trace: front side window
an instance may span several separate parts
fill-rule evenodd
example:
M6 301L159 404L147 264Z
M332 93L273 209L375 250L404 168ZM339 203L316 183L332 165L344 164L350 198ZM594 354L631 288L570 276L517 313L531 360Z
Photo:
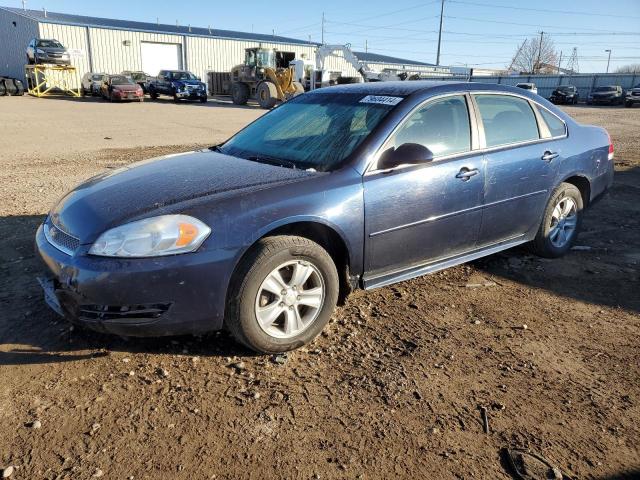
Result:
M487 147L492 147L540 139L535 115L528 101L514 96L498 95L476 95L475 99L482 119Z
M538 109L551 134L551 137L557 137L565 135L566 129L564 122L555 115L550 112L544 108L538 106Z
M443 156L466 152L471 149L471 135L469 115L464 95L458 95L432 101L411 114L390 140L386 146L396 148L406 143L413 143L423 145L433 152L435 157Z

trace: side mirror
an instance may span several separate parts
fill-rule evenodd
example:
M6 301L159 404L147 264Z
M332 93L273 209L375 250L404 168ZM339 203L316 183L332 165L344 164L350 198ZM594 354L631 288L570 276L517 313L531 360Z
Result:
M433 161L434 155L430 149L420 144L412 143L406 143L396 148L391 148L384 152L378 161L378 169L383 170L391 169L404 164L416 164L427 163Z

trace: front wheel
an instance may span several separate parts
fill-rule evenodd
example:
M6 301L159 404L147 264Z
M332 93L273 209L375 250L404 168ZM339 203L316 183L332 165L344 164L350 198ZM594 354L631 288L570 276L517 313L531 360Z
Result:
M154 88L149 88L149 93L150 97L152 100L156 100L158 97L158 95Z
M567 183L562 183L553 193L546 207L542 221L536 236L531 245L534 252L542 257L555 258L562 256L571 248L577 237L581 226L583 210L583 200L580 190L574 185Z
M339 283L336 267L328 253L318 244L306 238L294 236L275 236L261 239L243 259L234 274L225 322L226 326L236 340L255 351L263 353L276 353L296 349L313 340L327 323L336 305L339 289Z

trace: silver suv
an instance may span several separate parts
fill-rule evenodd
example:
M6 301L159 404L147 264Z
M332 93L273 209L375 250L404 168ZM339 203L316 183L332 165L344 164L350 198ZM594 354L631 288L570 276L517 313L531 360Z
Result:
M49 64L70 65L70 55L66 48L58 41L54 39L32 39L29 44L26 50L27 60L28 64Z

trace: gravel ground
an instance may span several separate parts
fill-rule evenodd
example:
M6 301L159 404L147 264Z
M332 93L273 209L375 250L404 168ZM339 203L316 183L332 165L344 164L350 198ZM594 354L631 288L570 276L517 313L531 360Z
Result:
M235 108L221 102L176 105L169 101L116 105L100 102L26 98L0 98L0 239L0 454L0 469L12 466L15 479L165 478L188 479L285 478L508 478L499 450L508 446L526 447L544 456L573 478L639 478L640 474L640 228L640 109L567 107L567 111L581 122L605 126L614 138L618 174L611 194L588 211L578 244L584 247L559 260L543 260L516 249L426 277L369 292L356 292L335 314L325 332L312 345L282 357L255 356L238 346L224 333L195 338L125 339L75 329L57 318L44 306L35 277L40 271L32 250L35 228L57 198L87 176L137 160L215 143L263 113L258 108ZM489 433L484 432L479 409L488 413Z

